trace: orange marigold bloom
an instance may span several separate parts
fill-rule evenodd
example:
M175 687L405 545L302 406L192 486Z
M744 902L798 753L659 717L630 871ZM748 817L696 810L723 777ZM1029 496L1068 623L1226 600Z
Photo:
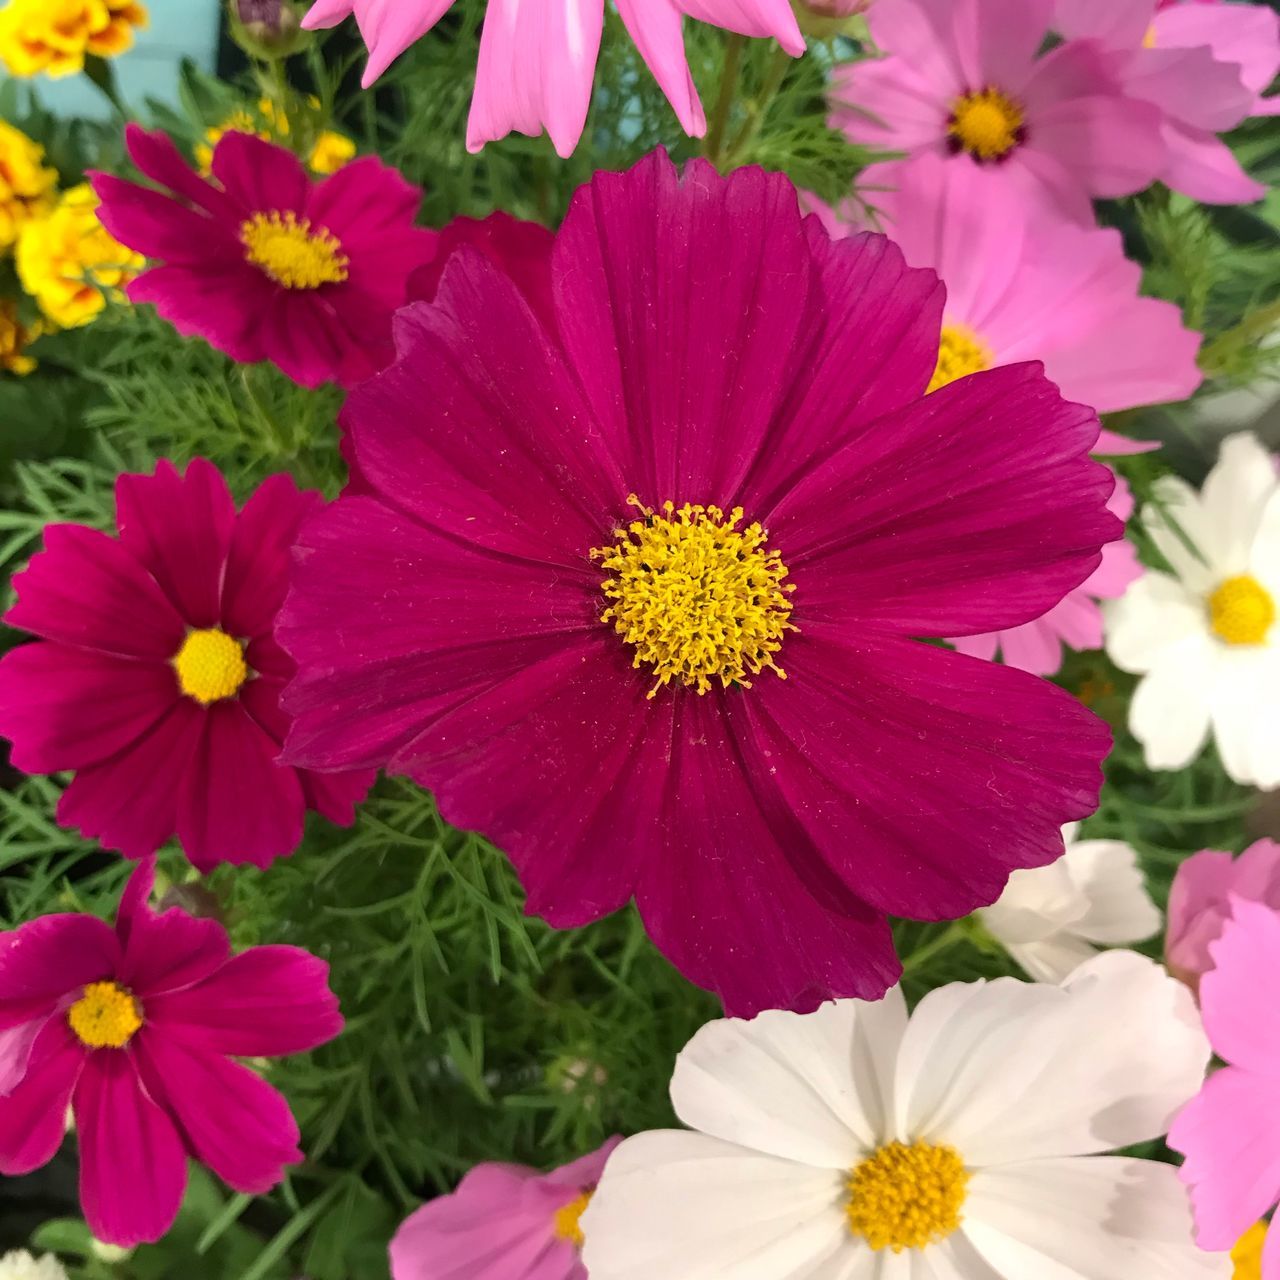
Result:
M54 201L58 173L44 165L44 149L19 130L0 119L0 253L14 244L22 227L29 221L48 212Z
M27 78L43 73L55 79L83 71L86 56L111 57L127 51L133 44L135 30L148 24L147 9L135 0L11 0L0 13L0 58L12 75Z

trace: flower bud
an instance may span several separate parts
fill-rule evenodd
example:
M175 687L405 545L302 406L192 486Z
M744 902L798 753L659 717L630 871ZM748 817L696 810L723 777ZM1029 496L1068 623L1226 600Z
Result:
M301 13L293 0L229 0L231 36L250 57L269 61L286 58L299 51L312 37L301 28Z
M808 35L818 38L827 38L842 34L861 37L866 36L866 26L862 16L871 6L874 0L791 0L802 30Z

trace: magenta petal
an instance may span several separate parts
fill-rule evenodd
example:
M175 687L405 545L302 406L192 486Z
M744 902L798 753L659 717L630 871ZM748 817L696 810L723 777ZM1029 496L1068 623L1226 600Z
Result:
M125 954L116 975L119 981L135 992L143 1002L145 1015L147 1002L153 997L184 990L215 974L227 961L230 951L226 930L216 920L194 917L176 907L156 914L147 903L154 876L153 859L144 861L133 875L121 901L117 928Z
M207 215L199 213L167 195L106 174L95 174L92 185L100 200L99 219L116 240L149 258L157 258L180 264L208 261L211 247L220 244L229 262L243 258L243 251L238 242L226 235L222 227Z
M297 773L308 807L336 825L346 827L355 821L356 809L364 801L377 778L377 771L372 769L355 770L329 774L300 769Z
M147 1001L147 1020L168 1035L179 1035L185 1042L210 1053L242 1057L273 1057L307 1051L334 1038L344 1026L337 1000L328 987L329 965L302 949L288 946L257 946L236 955L200 983Z
M264 1194L282 1180L285 1166L300 1162L304 1155L298 1147L299 1132L288 1105L280 1093L249 1068L146 1028L137 1038L135 1051L139 1070L151 1096L162 1100L179 1127L190 1153L237 1191L251 1195Z
M111 977L120 959L120 949L114 931L99 918L82 914L53 914L30 921L12 931L0 933L0 1027L6 1024L6 1007L31 1002L51 1008L58 999L89 982Z
M142 1088L130 1053L102 1049L91 1055L75 1091L74 1107L80 1150L80 1192L82 1209L89 1229L99 1241L127 1248L160 1239L172 1225L182 1201L187 1179L186 1155L173 1121Z
M43 1166L53 1158L65 1137L67 1108L87 1057L86 1051L74 1036L63 1018L54 1018L47 1021L31 1049L28 1069L22 1081L6 1096L0 1096L0 1175L20 1176Z
M213 176L225 189L232 200L246 214L262 211L292 211L301 216L305 215L311 187L307 172L300 159L291 151L253 135L233 130L224 134L215 147L211 163Z
M141 172L154 182L182 196L193 205L224 216L231 215L228 197L218 186L197 175L183 158L169 135L160 130L149 132L134 124L128 124L125 132L126 144L130 157Z

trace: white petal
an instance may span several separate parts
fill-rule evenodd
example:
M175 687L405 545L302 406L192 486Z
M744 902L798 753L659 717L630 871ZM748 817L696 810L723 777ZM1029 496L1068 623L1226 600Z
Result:
M1207 477L1201 492L1201 506L1212 542L1206 550L1224 577L1246 572L1250 566L1265 507L1280 486L1273 456L1254 435L1243 433L1229 437L1222 443L1218 461Z
M887 1132L887 1093L897 1052L906 1023L906 1008L897 987L876 1003L848 1000L827 1003L809 1015L770 1010L751 1020L725 1019L705 1025L679 1055L670 1089L677 1114L687 1126L751 1149L829 1169L849 1170L864 1153L881 1143Z
M1280 786L1280 645L1224 647L1216 665L1212 694L1212 718L1215 737L1225 770L1235 781L1265 788Z
M1216 545L1212 520L1206 515L1199 495L1181 479L1166 475L1154 485L1152 501L1142 511L1142 521L1157 548L1168 562L1176 578L1192 592L1203 593L1225 574L1215 555Z
M1069 933L1062 933L1046 939L1008 948L1010 955L1028 976L1038 982L1057 984L1069 977L1079 966L1092 958L1096 953L1095 948L1088 942Z
M1049 939L1084 917L1088 909L1088 903L1063 859L1044 867L1015 871L1011 876L1004 892L996 904L979 912L980 921L994 937L1008 948Z
M1208 623L1202 598L1168 575L1152 571L1133 583L1119 600L1104 602L1105 643L1108 654L1121 669L1138 674L1148 671L1170 650L1192 635L1208 636Z
M1068 846L1064 862L1088 904L1086 915L1071 926L1071 931L1082 939L1105 945L1124 945L1146 940L1159 932L1162 924L1161 913L1151 898L1135 850L1124 842L1109 840L1088 840Z
M1008 1280L1230 1280L1233 1270L1229 1255L1203 1253L1194 1246L1188 1198L1173 1166L1135 1159L1098 1157L1083 1159L1041 1160L979 1171L971 1181L963 1232L984 1257Z
M871 1251L851 1235L843 1208L845 1175L757 1154L701 1134L658 1130L628 1139L613 1153L581 1223L585 1239L583 1262L593 1280L807 1280L819 1276L842 1280L872 1280ZM862 1253L868 1265L832 1271L829 1264Z
M1249 565L1250 572L1269 585L1280 582L1280 485L1265 503L1259 522L1259 527L1253 543Z
M1162 655L1158 663L1137 685L1130 705L1128 726L1144 748L1147 765L1153 769L1181 769L1196 757L1204 745L1209 731L1211 689L1216 663L1211 641L1206 635L1186 639L1178 646Z

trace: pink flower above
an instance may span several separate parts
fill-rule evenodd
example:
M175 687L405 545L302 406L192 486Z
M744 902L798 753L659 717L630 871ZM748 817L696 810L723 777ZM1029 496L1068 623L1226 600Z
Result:
M1194 988L1213 965L1209 948L1220 937L1231 912L1232 898L1261 903L1280 911L1280 844L1266 839L1257 841L1237 857L1218 851L1203 851L1184 861L1179 867L1170 891L1165 954L1168 966L1175 975Z
M924 397L938 354L943 290L932 272L910 269L889 240L868 234L836 242L800 215L792 186L753 168L724 179L700 161L679 172L659 152L623 175L601 174L577 195L550 249L550 301L498 265L503 255L460 246L447 262L434 299L399 313L397 364L350 395L343 415L361 486L305 525L279 636L300 667L285 704L295 718L285 758L311 769L390 767L432 789L447 820L495 840L520 869L530 909L560 928L585 924L635 899L654 941L685 974L740 1010L815 1005L835 994L877 997L898 977L886 916L956 917L995 900L1015 867L1044 865L1062 854L1061 825L1095 807L1107 730L1060 689L917 640L1017 626L1043 614L1095 570L1121 525L1105 508L1112 475L1086 456L1099 431L1092 411L1065 403L1034 365L991 370ZM699 592L694 565L706 554L724 594Z
M76 772L58 804L58 821L134 858L151 854L176 833L192 863L206 871L222 860L266 865L298 846L307 808L347 825L372 782L371 771L320 776L276 762L289 721L279 707L280 691L295 669L271 634L285 591L290 549L303 516L320 504L319 494L300 492L287 474L269 478L238 513L222 475L207 461L195 460L182 475L166 461L152 475L122 475L117 482L118 539L79 525L48 525L44 550L13 580L18 599L4 620L42 638L12 650L0 662L0 732L11 740L13 764L30 773Z
M80 1153L80 1195L87 1222L96 1239L126 1247L159 1239L174 1222L185 1188L188 1156L207 1166L237 1192L263 1194L282 1180L284 1167L302 1160L298 1130L284 1097L235 1058L281 1056L311 1049L335 1037L344 1025L322 961L295 947L262 945L233 956L223 927L173 908L158 915L147 906L156 868L150 858L135 870L122 897L115 929L88 915L52 915L0 934L0 1174L25 1174L51 1161L64 1139L67 1106L74 1110Z
M545 1175L519 1165L489 1163L478 1165L467 1174L452 1194L431 1200L403 1223L390 1245L392 1280L439 1280L454 1276L468 1280L588 1280L580 1256L583 1238L579 1222L611 1153L622 1140L615 1136L595 1152Z
M413 226L421 198L418 190L376 158L365 156L316 183L293 152L245 133L228 132L214 148L211 180L202 179L187 165L168 136L129 125L126 134L130 157L143 174L170 194L104 174L92 175L102 222L121 243L163 264L141 274L126 289L132 302L151 302L184 336L200 336L240 364L269 360L300 385L315 387L329 380L350 386L384 367L392 357L391 316L405 302L408 277L435 253L435 233Z
M473 152L513 131L536 137L546 128L559 155L567 158L576 147L587 118L604 20L604 0L493 0L487 6L480 47L475 91L467 128L467 147ZM799 57L805 46L789 0L617 0L618 13L687 133L700 137L706 130L706 117L685 58L682 28L683 15L748 36L776 38L789 53ZM367 89L408 47L428 32L451 7L453 0L317 0L302 23L309 29L332 27L353 14L371 54L362 82Z
M1161 173L1166 157L1157 108L1122 96L1108 55L1093 42L1070 42L1041 57L1053 14L1053 0L894 0L872 7L869 20L875 43L887 56L842 67L835 74L833 123L859 144L916 155L923 151L948 157L953 164L979 168L988 184L1011 183L1082 222L1092 222L1091 197L1117 197L1143 189Z

